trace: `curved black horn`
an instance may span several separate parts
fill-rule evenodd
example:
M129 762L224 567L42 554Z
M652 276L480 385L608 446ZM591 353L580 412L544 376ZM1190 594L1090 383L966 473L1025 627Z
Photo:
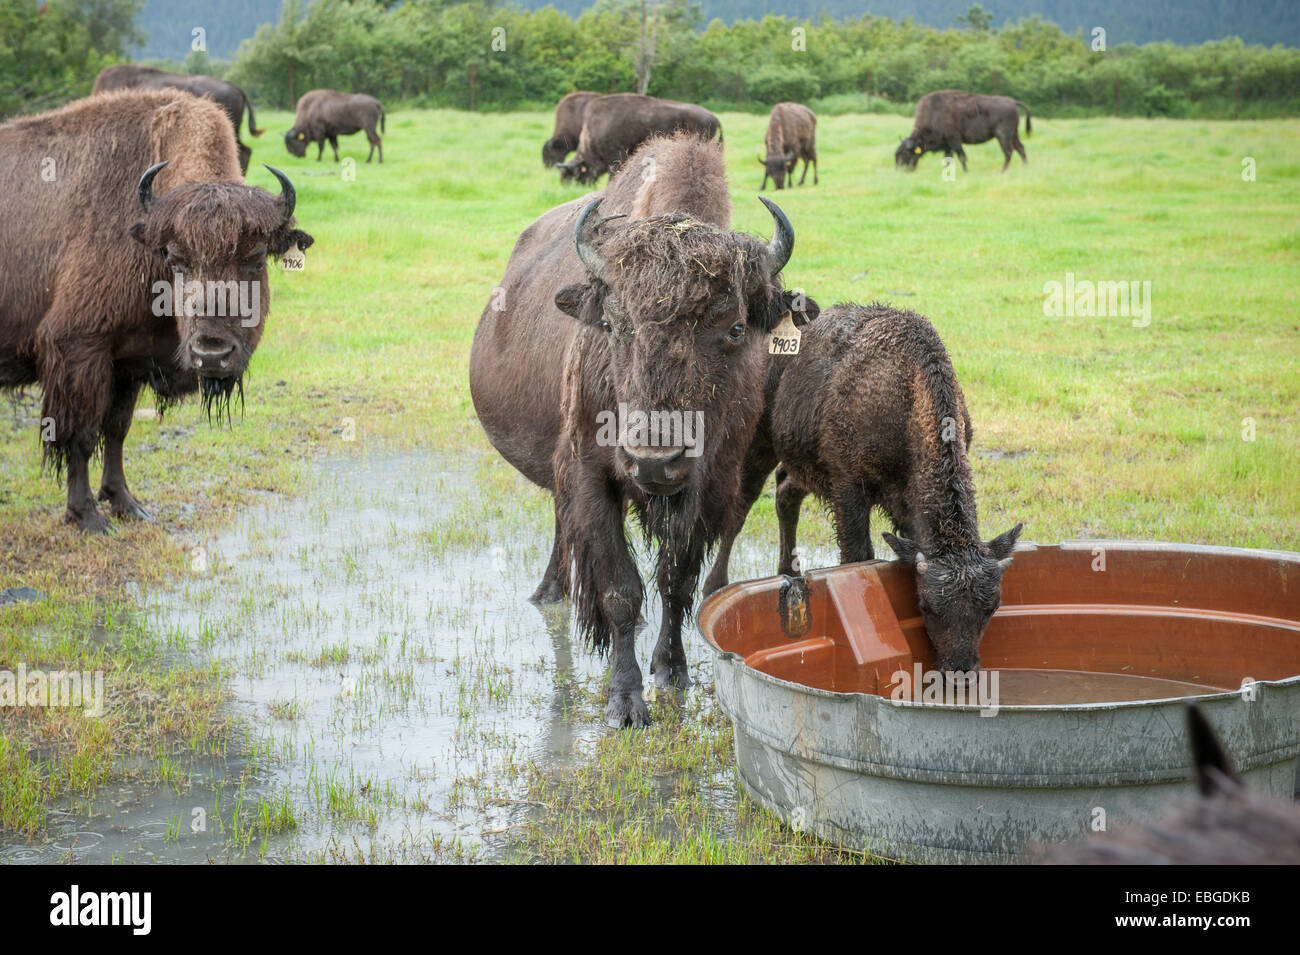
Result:
M574 228L574 238L576 251L583 264L593 274L604 282L606 273L606 263L589 243L591 236L598 222L593 219L593 215L601 203L601 197L592 200L582 209Z
M170 160L165 160L148 168L142 176L138 184L138 198L143 210L147 213L153 200L153 181L157 174L168 164Z
M296 203L296 191L291 181L283 172L267 164L263 164L274 177L279 181L281 188L281 196L283 204L283 221L286 225L293 215Z
M776 204L761 195L759 200L767 207L775 222L774 236L768 245L768 250L771 261L770 272L773 276L782 271L792 255L794 243L794 231L788 218Z

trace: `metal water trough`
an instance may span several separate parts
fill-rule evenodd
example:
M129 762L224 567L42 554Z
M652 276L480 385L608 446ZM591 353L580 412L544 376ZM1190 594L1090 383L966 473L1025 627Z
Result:
M898 563L873 561L808 573L811 629L793 640L783 632L777 608L781 577L736 583L712 595L699 612L700 631L717 652L715 687L720 704L733 720L740 783L757 801L792 825L843 846L901 860L938 863L1013 862L1027 844L1075 841L1102 825L1108 830L1164 817L1179 797L1193 794L1182 698L1001 707L984 717L979 706L890 699L897 672L932 664L918 609L912 570ZM1109 541L1072 541L1053 546L1021 545L1003 581L1003 601L980 645L985 669L1044 668L1184 681L1205 688L1193 697L1216 729L1249 786L1273 797L1300 798L1300 554L1189 545Z

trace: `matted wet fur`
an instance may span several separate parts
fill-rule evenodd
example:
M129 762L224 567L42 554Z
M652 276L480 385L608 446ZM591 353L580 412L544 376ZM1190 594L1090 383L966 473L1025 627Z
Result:
M1036 846L1026 851L1026 861L1067 865L1300 865L1300 805L1288 800L1264 798L1251 792L1239 777L1216 734L1199 707L1189 703L1187 719L1188 735L1199 796L1177 808L1162 822L1144 827L1094 833L1081 843L1050 847Z
M109 529L89 487L88 460L102 447L105 468L99 496L117 517L148 517L128 488L122 469L122 450L139 390L147 385L156 392L161 410L199 389L208 413L229 417L229 402L263 331L268 304L265 257L281 255L293 242L305 250L313 239L285 219L286 199L241 181L233 129L219 104L177 90L129 90L101 93L46 114L11 121L0 128L0 186L8 213L0 223L0 265L9 279L0 289L0 387L41 384L43 459L54 473L68 472L68 520L89 531ZM154 313L159 285L173 286L179 272L184 281L256 284L259 313L242 318ZM195 346L221 358L222 367L204 367ZM142 175L153 165L166 161L143 192Z
M781 536L778 573L791 575L801 501L811 492L828 506L835 525L842 563L874 559L869 520L872 506L882 507L900 534L884 540L917 571L918 598L938 670L967 674L978 666L978 646L988 622L1000 601L1000 582L1021 529L1020 525L986 543L979 538L974 484L967 454L973 430L962 392L938 332L922 315L878 303L866 306L839 303L804 330L798 355L769 357L764 413L746 457L737 519L728 529L704 588L706 595L725 585L731 549L748 513L775 468L777 475L777 512Z
M604 222L590 237L590 254L601 263L593 273L576 254L574 228L592 196L552 209L523 231L503 278L481 317L471 354L470 380L475 409L493 445L526 477L556 494L556 538L545 574L533 597L541 603L574 594L581 629L596 647L610 650L611 677L606 719L613 724L639 726L648 722L633 639L645 592L625 534L624 515L629 509L656 553L656 582L665 610L651 665L658 685L682 688L690 683L681 634L704 555L735 503L741 459L761 410L766 332L789 306L792 297L772 272L767 242L728 231L730 208L721 147L688 135L648 140L599 195L598 217L635 214ZM597 414L613 411L621 402L651 410L700 411L704 422L702 453L693 459L657 457L645 447L610 446L601 442Z

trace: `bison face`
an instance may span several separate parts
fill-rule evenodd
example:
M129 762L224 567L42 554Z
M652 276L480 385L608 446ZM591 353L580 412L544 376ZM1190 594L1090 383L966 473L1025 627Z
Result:
M584 160L575 158L573 161L557 163L560 173L560 183L566 183L572 181L576 181L581 184L588 184L595 181L598 175L593 173L592 166Z
M285 142L288 152L295 157L301 158L305 156L308 143L306 133L295 127L285 134Z
M919 158L925 150L922 144L914 137L909 137L901 141L895 155L896 166L910 171L914 170L918 163Z
M153 179L167 163L161 163L144 173L137 192L146 217L129 228L131 236L159 257L161 279L151 284L151 304L156 315L174 318L179 344L176 365L198 375L205 401L228 399L241 378L260 339L269 303L266 264L268 255L282 256L292 244L306 250L313 242L311 235L294 228L295 189L284 174L268 166L281 184L281 196L238 182L185 183L154 200Z
M768 176L772 179L775 189L780 190L784 188L786 175L793 175L793 169L796 161L794 152L790 152L784 155L778 154L770 154L758 160L764 167Z
M550 168L558 165L564 161L568 153L573 148L571 143L559 137L555 137L547 141L542 147L542 156L545 168ZM562 172L562 181L564 177Z
M934 556L926 556L913 541L886 533L882 537L901 559L913 565L916 575L918 603L929 639L935 651L936 667L950 683L964 682L972 678L979 667L979 646L988 623L1000 604L1002 574L1012 564L1012 552L1023 525L1018 523L1014 528L990 541L962 551Z
M816 315L816 305L782 289L778 273L788 259L794 238L787 219L775 205L767 203L778 225L770 246L754 238L723 231L684 215L661 216L633 222L596 246L594 214L600 199L586 205L574 230L578 253L592 276L587 285L564 288L556 297L556 307L588 324L596 347L607 349L611 407L601 409L592 423L597 444L612 447L615 473L649 497L675 497L696 501L699 478L719 456L727 456L728 466L738 468L762 409L767 336L797 298L806 314Z

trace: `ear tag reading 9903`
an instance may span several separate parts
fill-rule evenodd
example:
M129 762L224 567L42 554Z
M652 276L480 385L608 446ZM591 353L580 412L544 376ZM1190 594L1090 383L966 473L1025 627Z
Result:
M303 271L305 268L305 255L298 247L295 241L286 251L281 257L281 266L284 271Z
M787 311L771 333L769 341L769 354L776 355L797 355L799 351L801 338L801 330L794 324L791 311Z

